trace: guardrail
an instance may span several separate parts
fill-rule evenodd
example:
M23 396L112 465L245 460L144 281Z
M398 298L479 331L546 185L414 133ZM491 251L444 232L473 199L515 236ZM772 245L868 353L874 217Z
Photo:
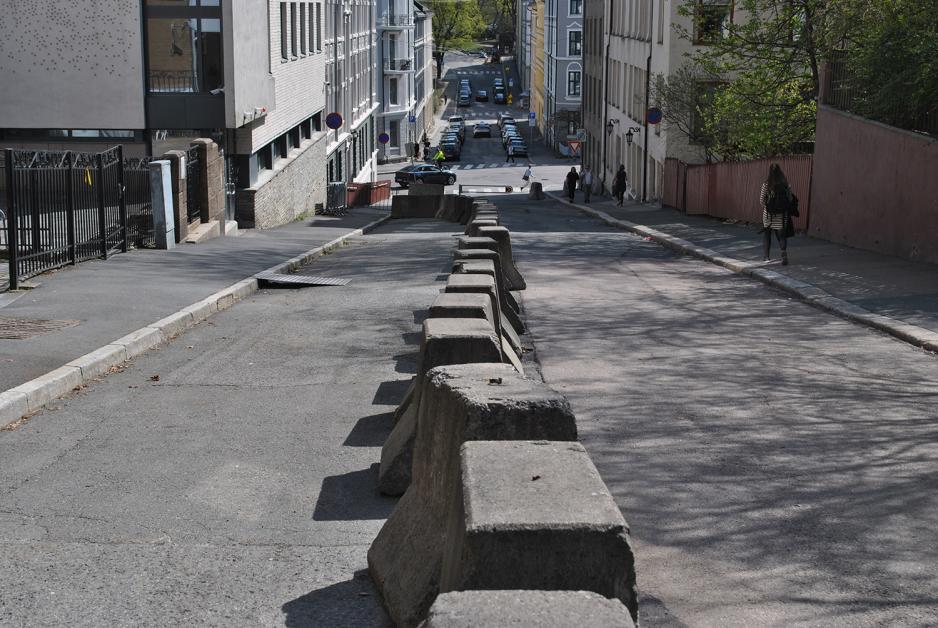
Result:
M458 192L461 196L464 192L469 193L513 193L515 189L513 186L495 186L480 184L460 184L458 188Z

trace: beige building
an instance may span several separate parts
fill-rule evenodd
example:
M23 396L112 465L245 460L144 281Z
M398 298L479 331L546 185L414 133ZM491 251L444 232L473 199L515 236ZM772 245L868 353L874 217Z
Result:
M547 127L545 117L546 110L545 95L545 42L544 33L546 8L544 0L536 0L530 5L531 15L531 41L530 45L531 63L530 96L530 110L536 114L536 124L542 135L546 134Z
M669 127L667 119L659 125L646 124L646 109L656 104L650 100L649 85L656 75L669 76L685 61L685 54L722 34L725 23L734 17L731 3L710 3L700 6L703 12L696 28L691 18L679 15L680 0L624 0L618 3L607 0L586 0L584 51L585 63L584 117L587 136L584 159L609 189L617 165L624 164L637 199L660 200L665 159L672 157L690 163L701 162L701 153L681 131ZM693 42L681 38L675 30L676 24L693 34Z

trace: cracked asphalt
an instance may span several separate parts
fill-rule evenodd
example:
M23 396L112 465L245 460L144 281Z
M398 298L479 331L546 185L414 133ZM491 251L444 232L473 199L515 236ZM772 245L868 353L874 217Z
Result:
M376 466L395 409L414 371L422 312L434 298L450 257L452 225L396 221L305 267L301 272L352 279L349 286L275 290L267 289L198 325L167 346L138 358L119 371L0 435L0 625L67 625L382 626L388 622L366 572L366 550L396 501L375 492Z

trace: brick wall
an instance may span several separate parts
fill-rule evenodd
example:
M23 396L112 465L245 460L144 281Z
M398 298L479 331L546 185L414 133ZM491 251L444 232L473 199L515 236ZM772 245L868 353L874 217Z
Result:
M258 186L237 191L237 219L240 227L270 228L290 222L304 214L313 212L317 204L326 204L326 146L328 142L324 133L305 142L291 154L290 158L272 172L272 176L259 182Z

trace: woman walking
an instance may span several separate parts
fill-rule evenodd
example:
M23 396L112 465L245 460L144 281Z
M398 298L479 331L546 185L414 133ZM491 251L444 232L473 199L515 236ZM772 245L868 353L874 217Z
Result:
M768 177L761 187L760 194L760 202L763 208L763 239L764 261L770 261L771 239L774 232L781 251L781 265L788 265L787 240L794 232L792 218L798 216L798 200L792 191L784 174L778 164L772 164L769 170Z
M612 190L618 206L622 206L624 201L624 196L627 189L627 174L624 166L621 163L614 177Z
M565 187L570 203L574 202L575 198L575 192L579 178L578 174L575 167L572 167L570 171L566 176L565 181Z

